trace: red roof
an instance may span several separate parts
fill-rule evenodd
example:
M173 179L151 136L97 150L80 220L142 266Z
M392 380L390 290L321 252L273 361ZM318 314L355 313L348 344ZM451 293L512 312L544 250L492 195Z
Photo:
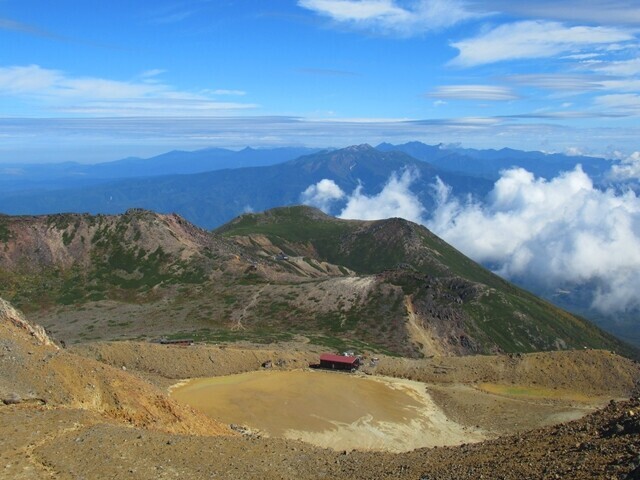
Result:
M346 356L331 354L320 354L320 362L324 361L338 363L342 363L352 365L358 360L357 357L351 356Z

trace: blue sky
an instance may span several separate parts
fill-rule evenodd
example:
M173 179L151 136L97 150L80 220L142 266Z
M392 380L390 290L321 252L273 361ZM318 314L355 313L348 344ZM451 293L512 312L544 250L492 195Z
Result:
M486 1L432 0L226 0L162 1L0 0L0 163L113 160L132 155L147 156L178 148L302 145L339 148L354 143L419 140L429 143L456 143L476 147L504 147L608 155L629 155L640 149L640 6L636 0Z

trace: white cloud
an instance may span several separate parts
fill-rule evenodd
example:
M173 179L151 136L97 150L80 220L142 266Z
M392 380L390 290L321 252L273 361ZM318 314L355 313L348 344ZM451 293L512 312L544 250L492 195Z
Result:
M582 148L578 147L567 147L569 148L565 149L565 154L569 156L582 156L586 154L584 150Z
M640 298L629 285L637 285L640 280L640 201L632 191L619 196L611 191L599 191L579 166L573 171L565 173L549 181L534 178L532 174L522 169L506 170L484 204L471 201L464 203L450 197L449 189L442 183L438 184L439 204L427 226L437 234L477 261L495 265L498 273L508 278L517 278L549 287L595 283L597 288L593 296L593 307L609 313L640 307Z
M303 7L331 17L338 21L357 21L383 19L383 21L397 22L398 21L406 21L408 12L394 5L393 0L301 0L297 3Z
M375 220L396 217L402 218L419 223L423 222L424 207L411 191L410 186L418 177L418 172L412 169L406 169L399 175L394 172L379 194L368 196L362 192L362 186L357 187L355 191L349 196L346 206L339 215L339 218L352 219Z
M112 115L132 116L147 115L160 115L164 116L179 115L213 115L232 110L255 108L254 104L217 101L207 94L179 91L168 85L157 81L148 81L163 72L155 70L143 73L143 81L121 81L90 77L71 77L60 71L43 68L37 65L0 67L0 96L8 96L37 103L43 112L49 113L54 112L107 116Z
M346 24L354 28L368 30L386 34L409 36L449 27L465 20L482 15L478 13L472 13L465 9L464 3L458 0L411 0L402 2L402 6L395 0L299 0L298 5L332 19L337 22Z
M601 56L602 54L600 53L592 52L590 53L574 54L566 55L562 57L564 59L577 60L581 61L592 60Z
M327 213L335 202L344 198L345 194L342 190L333 180L323 179L317 183L308 187L301 195L300 199L303 204L316 207Z
M619 180L640 179L640 151L636 151L621 161L620 164L613 165L611 169L611 177L615 180Z
M430 97L452 99L475 100L504 101L513 100L521 98L509 88L499 86L481 85L449 85L447 86L441 86L426 95Z
M43 69L36 65L24 66L0 67L0 93L7 95L33 94L50 88L63 79L63 75L59 72L54 70Z
M450 63L457 66L468 67L510 60L552 57L567 52L579 52L584 48L634 40L634 34L624 29L609 27L567 26L559 22L545 21L523 21L515 23L501 25L476 37L452 43L453 47L459 50L459 55Z

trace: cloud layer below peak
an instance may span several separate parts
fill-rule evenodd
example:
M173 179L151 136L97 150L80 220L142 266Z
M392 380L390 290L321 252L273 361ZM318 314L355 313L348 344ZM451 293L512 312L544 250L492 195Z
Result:
M378 194L366 196L359 187L350 195L333 198L347 203L338 217L368 220L401 217L424 225L476 261L489 265L503 277L522 282L551 294L556 289L569 289L587 285L591 290L592 307L605 314L640 309L640 301L634 288L640 281L640 199L631 191L621 194L611 190L603 191L596 188L589 177L578 167L549 180L538 178L520 167L504 171L485 201L468 199L464 201L452 196L450 188L438 179L432 190L437 201L435 209L428 214L411 188L416 176L411 170L394 174Z

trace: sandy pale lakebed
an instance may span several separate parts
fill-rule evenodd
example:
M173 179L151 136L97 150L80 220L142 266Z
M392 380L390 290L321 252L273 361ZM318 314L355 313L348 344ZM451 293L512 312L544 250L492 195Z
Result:
M229 376L195 379L179 383L171 389L171 397L198 409L221 422L245 425L263 432L270 436L302 440L318 446L342 450L382 450L396 452L406 451L421 447L445 446L480 441L485 438L482 432L464 427L447 418L443 411L438 408L426 392L424 383L385 377L366 377L351 374L305 370L289 371L258 371Z

